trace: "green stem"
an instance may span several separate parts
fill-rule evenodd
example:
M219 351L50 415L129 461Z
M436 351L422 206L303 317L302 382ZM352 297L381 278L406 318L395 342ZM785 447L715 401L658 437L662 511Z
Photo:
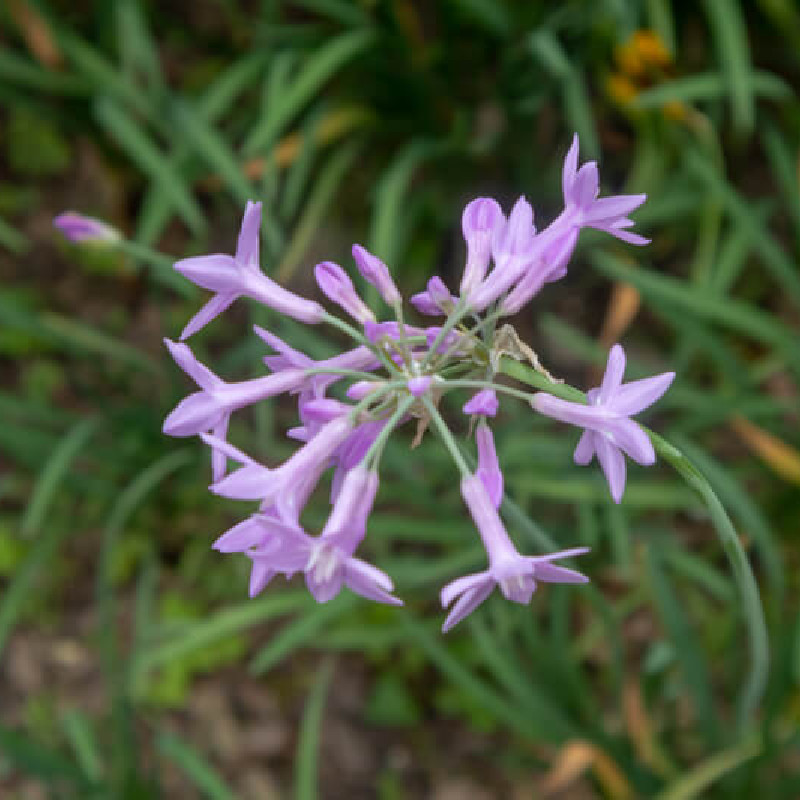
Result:
M382 350L380 347L373 346L364 336L361 332L351 325L335 316L325 312L323 316L322 320L332 326L337 328L362 345L373 351L384 366L391 374L396 375L399 373L395 366Z
M447 335L470 310L462 298L455 307L441 328L439 332L425 357L422 364L423 369L428 366L430 362L435 356L439 347Z
M339 329L360 344L369 346L369 344L361 332L348 323L329 313L325 312L321 320L328 324Z
M373 462L373 468L376 468L381 456L386 443L393 432L414 401L414 397L408 396L400 400L395 411L389 419L387 423L376 438L365 455L361 463L367 463L371 458Z
M331 368L326 368L311 368L305 371L305 376L324 375L339 375L347 377L356 377L371 381L378 381L382 379L372 373L355 370Z
M533 395L529 393L501 384L497 384L490 381L462 379L446 380L446 382L437 384L437 388L446 391L451 388L467 388L490 389L515 397L529 404Z
M404 382L390 382L377 387L353 407L350 412L350 417L356 424L360 413L385 396L388 392L405 386ZM375 413L376 409L372 409L372 413Z
M119 239L109 245L135 260L149 265L154 279L167 286L188 299L193 299L198 295L197 288L173 269L173 259L138 242L125 239Z
M738 720L740 729L746 728L751 716L755 713L766 688L769 665L769 641L758 586L740 540L727 514L708 481L683 453L660 436L644 427L650 438L658 455L670 464L704 500L719 540L731 565L736 584L741 596L750 652L751 668L738 700ZM504 358L501 363L502 372L523 382L566 400L585 403L585 395L574 387L552 383L544 376L509 358Z
M468 477L472 474L452 434L435 406L427 396L423 396L422 401L430 415L433 424L451 455L463 477Z

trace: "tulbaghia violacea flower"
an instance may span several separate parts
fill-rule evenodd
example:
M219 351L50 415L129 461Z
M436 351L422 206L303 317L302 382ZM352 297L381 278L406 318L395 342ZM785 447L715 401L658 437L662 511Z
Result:
M464 414L473 415L480 415L490 417L495 417L499 409L499 403L496 391L492 389L482 389L475 394L470 400L466 402L462 409Z
M328 313L316 300L299 297L268 278L259 267L261 204L247 203L235 254L197 256L176 261L175 270L215 295L189 322L180 338L192 335L243 295L301 323L329 323L352 338L351 348L325 359L314 359L280 339L272 330L256 326L254 331L270 349L262 359L270 374L236 382L224 381L196 359L187 345L165 341L175 361L199 387L173 409L164 422L164 432L173 436L199 435L212 451L212 492L228 498L257 502L257 507L213 543L218 552L243 554L251 560L250 595L258 594L275 575L303 574L311 594L324 603L346 586L365 597L387 604L399 605L390 576L353 554L363 541L378 487L378 471L386 444L394 431L412 420L416 426L415 443L431 429L438 433L461 473L462 494L486 548L488 570L452 581L442 592L442 603L452 607L443 626L446 631L481 604L496 585L507 599L528 604L538 582L584 583L586 577L551 562L587 551L582 547L543 556L522 556L513 545L497 512L504 498L504 480L490 424L508 395L527 401L543 413L586 428L574 456L583 464L597 454L617 501L624 487L624 451L642 463L653 463L649 438L629 417L656 400L672 381L672 373L623 385L624 353L614 347L602 386L588 393L589 406L509 386L496 379L503 356L526 357L540 371L537 359L508 325L497 326L498 317L517 313L547 284L563 277L582 228L594 227L635 245L647 241L631 232L628 214L645 200L643 194L598 199L598 169L592 162L579 167L577 138L565 159L563 171L564 210L544 229L537 231L531 204L521 196L507 218L496 200L483 197L468 203L460 219L467 253L457 298L437 275L410 302L420 313L445 317L437 326L419 327L405 320L401 296L387 264L358 244L351 250L359 274L376 288L396 318L378 320L341 266L329 260L315 266L319 291L360 323L357 327ZM279 395L293 396L298 422L285 432L298 448L280 465L263 465L226 440L231 414ZM477 453L477 467L471 472L441 412L444 394L464 391L462 424ZM331 512L320 536L310 536L300 524L302 511L329 471ZM110 236L102 223L68 214L55 221L67 236L76 240Z
M339 265L326 260L315 267L315 278L320 289L331 301L336 303L362 324L376 321L373 313L358 294L352 281L347 274Z
M497 454L493 435L490 428L484 421L478 425L475 435L478 454L478 464L475 474L481 480L491 501L496 509L500 506L504 491L504 480Z
M364 278L376 287L387 304L393 306L402 301L401 296L391 276L387 265L360 245L356 244L352 246L352 254L359 271Z
M589 580L582 574L550 563L555 560L588 552L588 548L575 548L539 557L527 557L520 554L510 540L493 502L481 478L477 475L462 478L461 488L462 496L478 529L489 559L489 570L458 578L443 588L441 592L441 604L446 608L455 602L444 623L443 632L447 631L475 610L491 593L497 585L506 599L521 604L528 604L538 582L583 583Z
M410 301L420 313L431 316L439 316L449 314L455 306L458 299L452 295L440 277L434 276L428 280L426 291L411 296Z
M282 287L269 278L261 271L259 263L261 211L261 203L248 201L246 208L234 256L217 254L187 258L174 263L175 269L195 284L215 293L213 298L191 319L182 332L180 339L184 340L202 328L230 306L238 297L246 296L297 320L311 324L320 323L325 312L318 303L298 296Z
M515 204L508 218L502 226L498 227L493 240L492 255L495 266L482 283L473 290L467 298L471 308L479 312L484 310L507 292L523 275L526 267L535 260L536 230L533 223L533 209L524 197L520 197Z
M227 427L227 420L234 411L280 394L298 389L307 380L304 370L291 369L247 381L228 383L222 380L196 359L187 345L164 340L176 363L196 382L200 389L180 402L167 417L163 426L163 432L171 436L186 437L214 430L223 424Z
M610 351L605 373L600 387L590 390L587 394L588 405L567 401L545 393L534 394L532 405L538 411L557 420L585 428L574 453L575 462L585 466L596 455L608 482L611 494L615 502L621 502L626 480L625 454L641 465L647 466L655 463L655 453L650 439L643 429L630 418L654 403L667 391L675 376L675 372L668 372L644 379L622 384L626 360L623 348L616 344Z
M645 194L611 196L598 199L599 177L596 162L588 162L578 168L579 141L576 133L565 160L562 176L562 189L566 208L564 214L571 224L581 227L589 227L604 231L630 244L641 245L649 243L649 239L625 230L635 224L626 216L640 206L647 199Z
M318 602L324 603L336 596L344 584L355 593L372 600L393 605L402 605L402 601L392 595L393 583L387 574L353 555L364 537L366 530L366 522L373 505L378 486L378 477L376 473L362 467L354 467L347 475L322 533L317 537L309 536L300 526L290 526L265 520L266 527L274 525L274 535L280 544L276 546L271 539L265 540L263 547L256 547L249 552L254 572L258 571L260 579L251 582L251 595L261 591L268 580L276 573L303 572L309 590Z
M252 463L243 462L243 466L210 486L211 491L223 497L245 500L260 500L262 511L275 505L285 520L297 521L310 493L317 484L323 472L331 465L330 460L336 450L349 436L353 429L353 423L349 415L344 414L323 425L318 432L281 466L271 470ZM205 436L206 442L219 448L222 443Z
M75 212L69 211L58 215L53 222L54 226L70 241L77 243L87 243L92 244L113 243L121 240L121 234L115 229L102 221Z
M505 228L506 220L499 204L491 198L477 198L466 205L462 217L462 231L467 247L467 259L460 286L461 297L468 297L472 291L480 285L484 278L492 257L493 245Z

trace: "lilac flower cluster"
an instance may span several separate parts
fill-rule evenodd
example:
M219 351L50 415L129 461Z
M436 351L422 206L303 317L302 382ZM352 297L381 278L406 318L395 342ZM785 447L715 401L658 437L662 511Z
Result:
M315 600L326 603L345 585L353 592L382 603L401 604L389 575L357 556L378 491L380 458L392 432L414 421L419 439L429 426L439 434L461 473L461 493L486 549L488 569L456 579L441 590L441 604L450 610L444 624L445 632L474 610L497 586L508 600L527 605L539 582L584 583L587 577L553 562L584 553L588 548L575 548L537 557L519 554L499 515L505 487L489 422L499 411L499 394L525 400L538 412L584 430L575 452L575 462L587 465L596 454L615 501L620 502L625 484L625 455L646 466L656 460L648 435L630 418L657 400L671 384L673 373L623 384L625 357L619 344L612 348L602 386L587 393L588 404L563 400L549 393L530 393L497 380L502 356L526 351L511 327L498 321L519 311L547 284L563 277L582 228L595 228L634 245L649 241L632 232L628 214L644 202L644 194L598 198L598 169L593 161L579 167L577 135L563 166L564 211L544 229L536 230L531 205L521 197L506 217L496 200L481 197L467 204L461 220L467 255L458 293L454 295L439 276L430 279L425 290L409 299L419 314L443 318L437 326L417 327L405 322L401 296L385 263L358 244L351 251L360 276L375 287L395 319L379 321L342 267L330 261L318 264L314 272L320 292L353 320L333 316L318 303L281 288L259 269L260 203L247 203L235 255L209 255L178 260L175 270L214 294L183 330L180 343L165 342L175 361L199 387L167 415L163 432L175 437L200 436L212 451L212 492L224 497L258 502L257 510L221 536L213 546L222 553L242 553L251 560L250 595L257 595L278 573L289 577L301 571ZM352 338L353 347L332 358L315 361L259 327L255 331L273 353L264 359L269 374L241 382L226 382L199 362L184 342L244 295L304 324L331 324ZM296 396L299 424L286 434L301 443L294 454L280 466L264 466L226 441L229 421L234 411L286 393ZM444 393L466 390L471 395L462 406L478 451L473 470L438 409ZM331 511L321 532L314 536L301 526L301 512L325 473L332 468Z

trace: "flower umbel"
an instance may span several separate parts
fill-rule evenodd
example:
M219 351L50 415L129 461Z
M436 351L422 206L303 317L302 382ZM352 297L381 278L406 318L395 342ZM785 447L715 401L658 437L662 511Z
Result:
M481 197L468 203L461 218L466 260L457 295L435 275L410 301L417 312L441 318L434 327L419 327L405 321L402 297L387 264L360 245L353 245L352 255L361 277L374 286L395 317L382 320L360 295L347 271L331 260L318 264L314 272L320 292L350 317L334 317L317 300L300 297L269 278L260 265L261 203L247 202L234 255L214 254L183 258L174 264L178 272L213 295L181 332L182 341L197 332L242 296L307 325L330 324L353 340L349 348L330 358L315 360L260 326L254 331L269 349L263 359L267 372L248 380L226 381L200 362L185 343L165 342L175 362L198 386L166 416L163 432L175 437L200 436L212 452L211 491L223 497L258 503L248 516L217 539L213 546L219 553L244 555L251 560L250 596L260 593L275 576L302 573L309 591L318 602L327 602L345 587L367 599L399 606L390 576L354 554L365 542L369 516L376 500L382 456L391 436L408 422L415 425L414 447L430 429L438 434L460 473L461 493L486 551L488 569L453 580L441 592L442 605L450 608L444 624L445 632L477 608L497 586L506 600L527 605L540 582L584 583L586 576L553 562L588 552L583 546L536 557L520 554L509 537L498 510L503 506L505 483L492 429L504 399L521 400L545 415L585 428L574 457L582 464L597 456L617 503L625 485L625 454L646 466L655 459L648 435L629 418L657 400L673 381L673 372L622 385L625 358L621 346L613 347L602 386L589 392L587 405L509 385L498 378L504 356L528 360L548 387L558 386L509 324L497 325L498 319L518 312L549 283L563 278L582 229L592 227L634 245L648 241L632 231L628 214L644 202L644 195L599 196L598 166L592 162L579 166L577 136L565 159L563 173L564 210L544 228L536 229L532 205L521 196L506 215L496 199ZM264 465L226 440L232 414L282 394L296 398L298 422L285 432L299 446L282 464ZM472 468L440 411L444 394L462 392L460 423L474 443L478 465ZM331 472L330 511L319 535L310 535L300 522L304 509L327 472ZM110 230L97 221L66 213L55 222L73 240L108 237Z

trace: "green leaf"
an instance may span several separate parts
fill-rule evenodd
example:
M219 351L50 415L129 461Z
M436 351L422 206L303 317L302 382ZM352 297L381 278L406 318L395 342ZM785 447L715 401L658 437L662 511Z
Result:
M9 223L0 218L0 244L12 252L18 255L24 254L30 248L30 241L26 235L19 231Z
M316 634L333 620L351 610L355 603L355 597L349 593L340 595L327 603L318 605L302 614L295 620L287 624L271 638L271 641L254 656L249 666L250 673L258 675L264 674L299 647L313 645L316 639Z
M736 226L749 232L754 246L760 255L764 265L771 273L775 281L792 297L796 304L800 305L800 273L795 262L786 253L784 248L775 239L762 224L758 216L753 214L751 202L741 197L701 154L691 149L686 155L686 162L691 173L719 195Z
M298 800L316 800L320 795L318 785L318 769L320 740L324 708L334 669L334 661L326 660L317 675L304 711L300 726L294 769L294 797Z
M202 210L192 195L183 177L175 171L169 160L156 146L141 127L115 101L105 97L95 103L95 115L99 123L117 142L120 146L141 170L168 195L190 229L196 234L204 233L206 225Z
M391 727L410 727L418 724L422 718L422 713L414 696L401 676L393 672L384 672L378 678L370 693L365 710L365 717L368 723L372 725Z
M74 459L83 449L98 427L98 419L90 418L77 423L60 442L43 468L32 491L20 525L20 531L23 536L30 537L40 532L51 504Z
M663 622L675 647L687 687L693 700L698 721L710 743L719 743L721 736L721 730L712 692L710 675L701 650L681 607L675 592L664 570L662 548L655 540L650 540L647 550L648 578L647 582L653 594L653 599Z
M4 726L0 726L0 751L11 763L20 767L28 773L44 780L50 780L64 778L82 785L84 789L88 788L85 780L79 769L66 758L59 753L46 748L29 738Z
M358 30L340 35L321 47L305 61L296 78L273 101L256 122L244 146L245 153L251 155L268 149L284 127L293 119L324 85L342 66L376 42L376 36L373 30Z
M656 86L644 90L638 93L631 103L634 107L644 109L659 108L670 102L692 103L718 99L728 90L725 75L717 72L707 72L689 75L660 83ZM792 88L778 76L766 71L755 71L751 77L753 94L767 99L784 100L792 96Z
M257 197L257 192L242 171L236 158L225 140L206 120L204 116L198 113L186 101L176 100L173 104L173 111L176 127L182 131L183 139L197 154L211 170L218 172L234 196L242 203Z
M700 318L710 320L724 327L735 330L763 343L777 347L796 369L800 369L800 354L796 349L794 336L770 314L761 311L743 302L696 289L677 279L652 272L645 269L627 266L621 259L600 251L593 251L590 255L590 261L599 272L616 280L631 284L641 292L645 299L655 303L667 302L683 311L691 313Z
M753 734L731 747L719 752L685 772L669 786L656 796L656 800L690 800L709 796L707 791L712 784L747 761L756 757L762 752L763 746L760 735Z
M313 190L294 229L292 237L285 250L276 274L277 280L282 283L288 281L305 255L310 243L317 234L323 222L326 213L333 202L344 179L362 148L362 143L357 140L339 147L316 177Z
M440 634L432 634L405 612L399 612L405 626L410 634L448 681L466 693L478 706L486 709L497 719L502 721L526 739L537 736L538 728L536 720L512 701L506 699L482 678L472 671L443 644Z
M87 90L84 82L74 76L43 68L23 58L6 47L0 51L0 82L28 89L57 94L73 95L84 94Z
M211 800L235 800L236 796L225 784L221 777L209 765L206 759L175 735L168 733L161 733L156 739L156 747L159 752L178 766L203 795Z
M729 0L722 2L715 0L702 0L731 98L734 126L744 133L751 133L755 122L755 104L752 89L751 75L752 69L746 24L739 0Z
M140 680L148 671L166 665L200 649L211 647L217 642L233 634L278 617L298 612L309 606L307 592L286 591L223 609L208 616L201 622L190 623L185 630L172 634L164 641L141 645L132 666L132 674L135 680Z
M102 755L96 738L92 729L90 720L79 711L69 711L61 720L62 727L75 755L76 761L84 775L94 783L102 776Z
M290 4L294 5L330 18L348 26L357 26L368 22L369 18L364 10L360 5L349 0L290 0Z
M441 144L428 141L413 141L398 154L380 179L375 193L374 212L370 236L371 250L389 265L395 264L399 255L401 245L398 222L402 215L403 206L407 203L407 196L413 176L422 163L435 155L441 154L444 150Z

